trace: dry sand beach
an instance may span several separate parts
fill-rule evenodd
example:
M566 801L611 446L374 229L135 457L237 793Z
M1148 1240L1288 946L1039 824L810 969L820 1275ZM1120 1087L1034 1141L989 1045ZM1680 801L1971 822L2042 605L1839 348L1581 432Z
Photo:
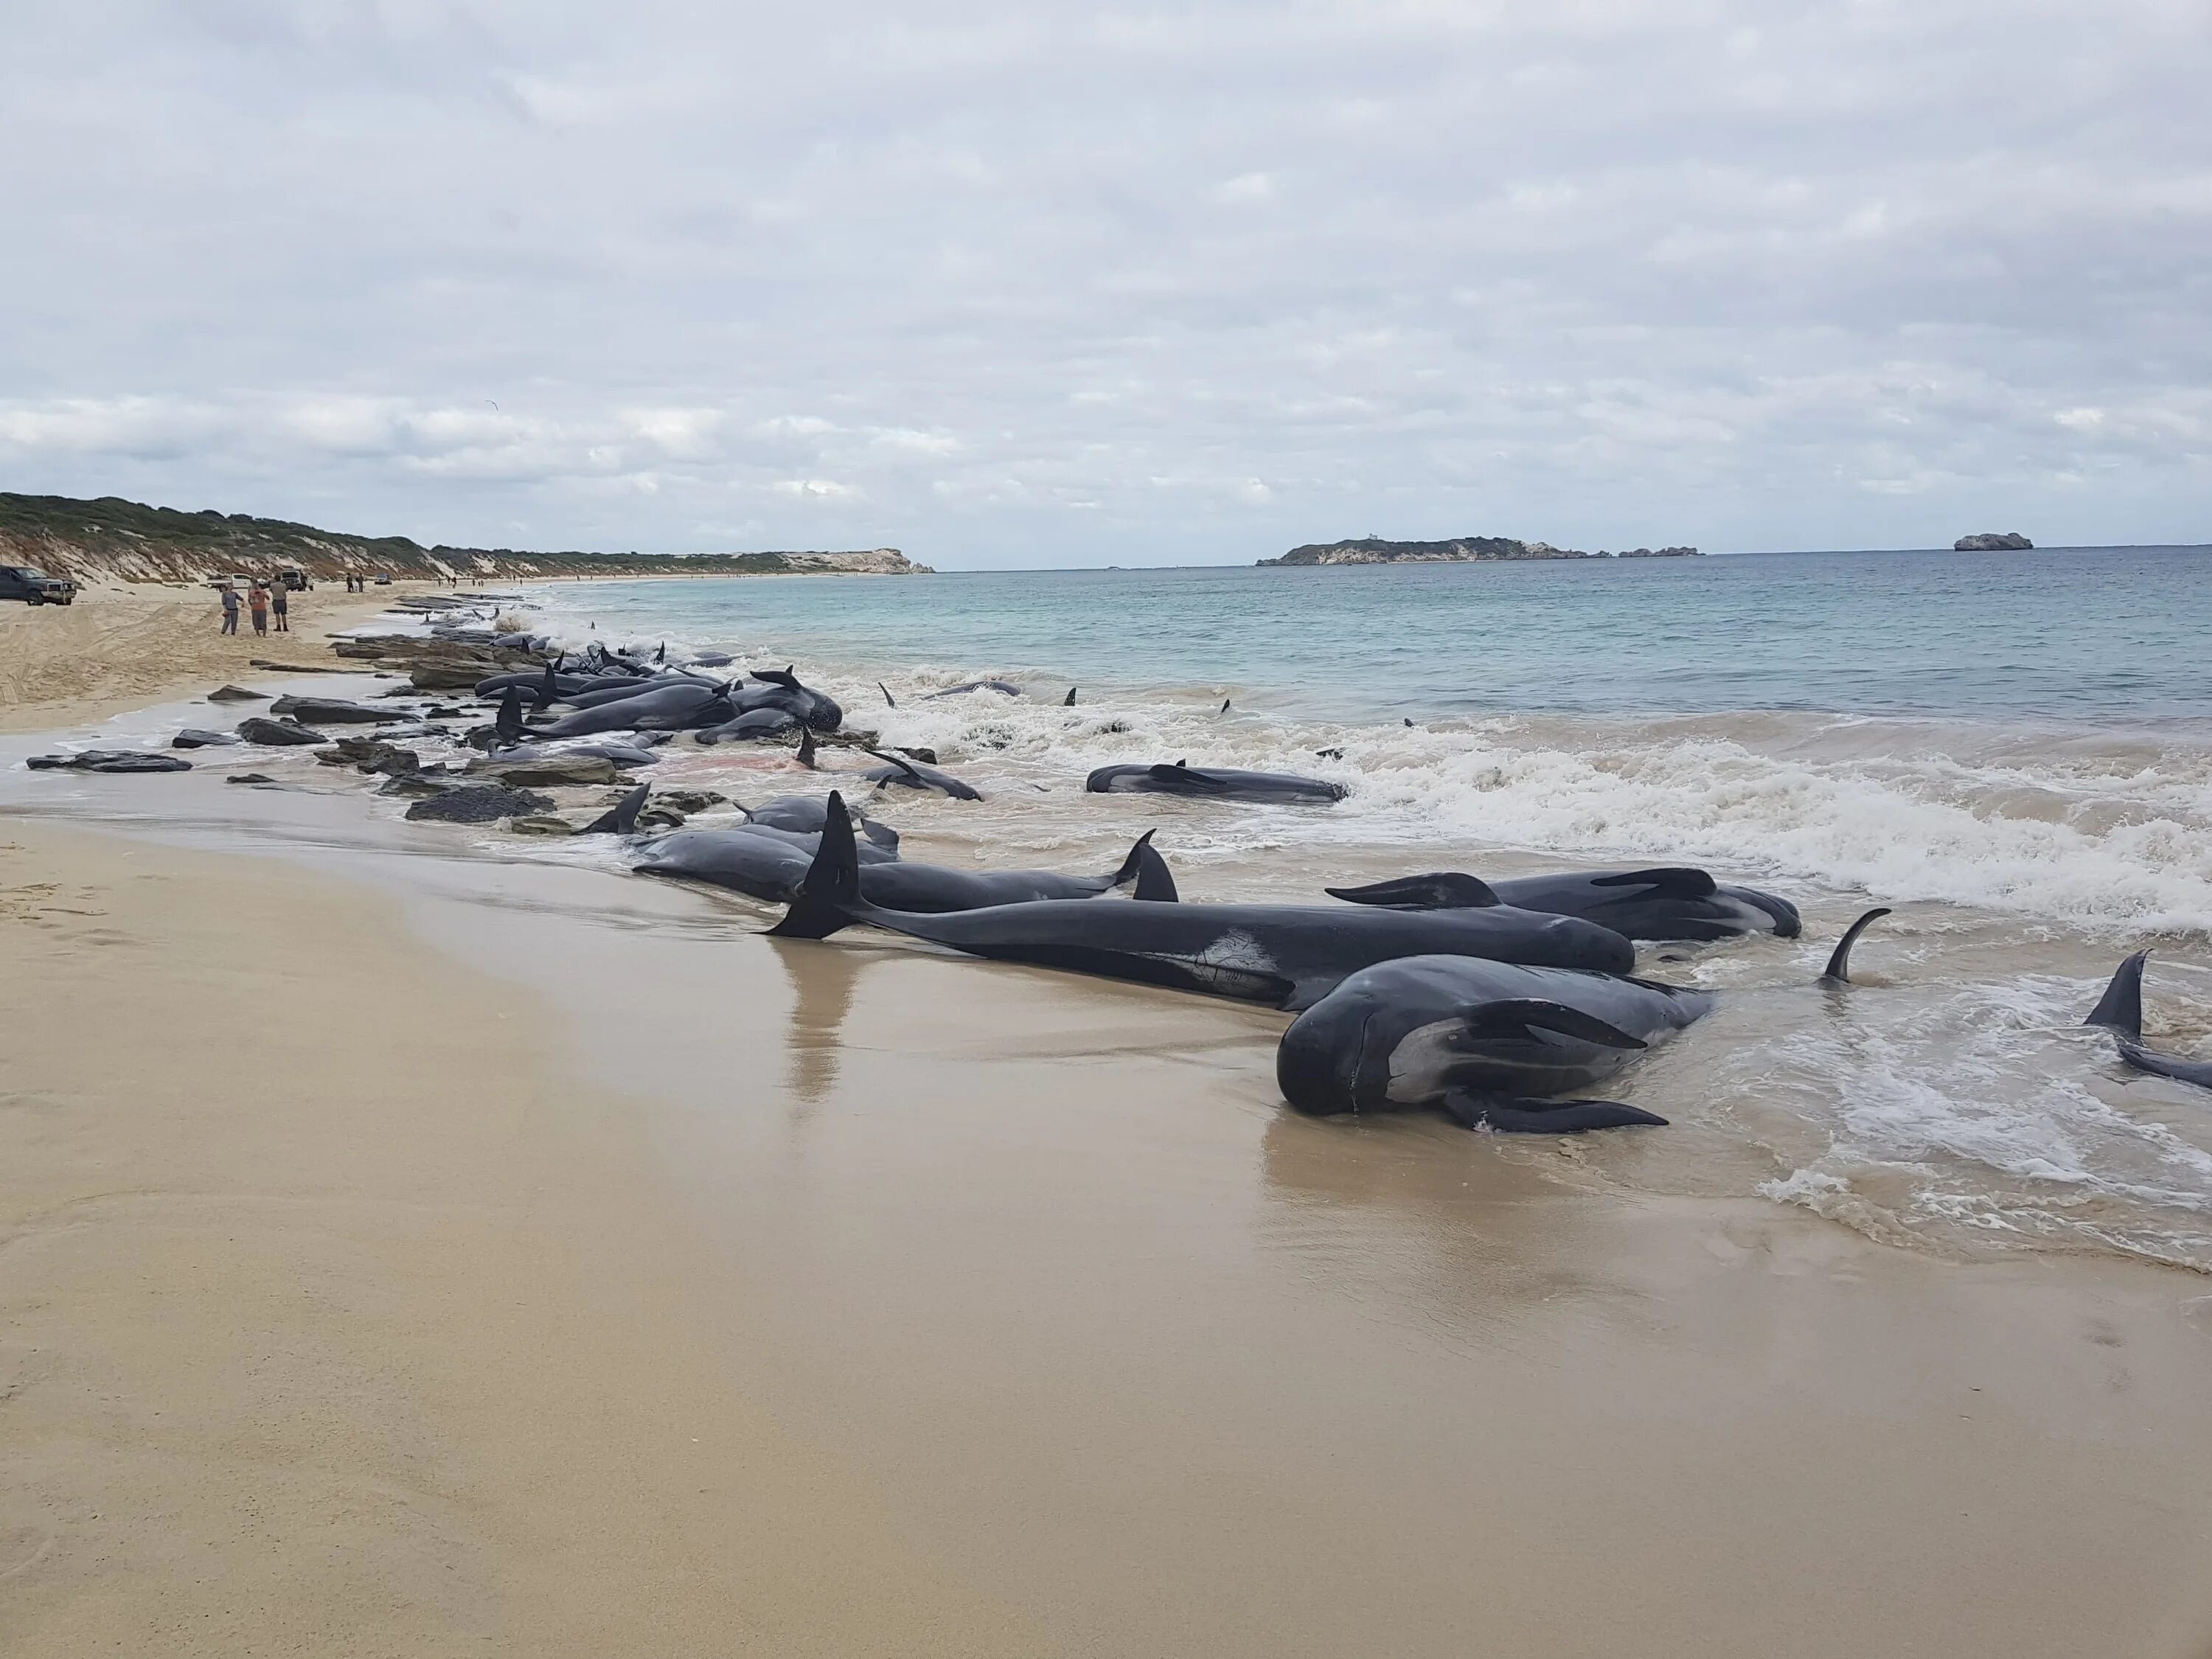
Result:
M10 1654L1936 1655L2212 1654L2212 1283L2177 1268L2052 1254L1972 1262L1887 1246L1780 1205L1624 1193L1565 1139L1498 1149L1435 1121L1308 1121L1280 1108L1270 1066L1279 1017L1160 991L936 957L858 935L826 945L766 940L739 906L600 872L498 859L373 812L358 793L223 790L219 766L179 777L0 781L0 955L9 987L0 1150L0 1650ZM296 641L216 641L202 601L95 593L73 611L0 615L8 730L72 726L252 673L251 656L312 660L339 608L295 611Z

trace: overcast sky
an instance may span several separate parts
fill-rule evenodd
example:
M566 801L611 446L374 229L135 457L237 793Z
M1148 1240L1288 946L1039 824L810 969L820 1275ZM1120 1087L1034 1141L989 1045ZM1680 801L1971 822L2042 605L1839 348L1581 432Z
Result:
M896 545L939 567L1241 562L1341 535L1510 534L1587 548L1691 542L1710 550L1943 544L1966 531L2020 529L2043 544L2212 538L2212 6L2201 0L1352 0L1119 9L863 1L847 4L9 0L0 37L0 488L251 512L430 542L669 550Z

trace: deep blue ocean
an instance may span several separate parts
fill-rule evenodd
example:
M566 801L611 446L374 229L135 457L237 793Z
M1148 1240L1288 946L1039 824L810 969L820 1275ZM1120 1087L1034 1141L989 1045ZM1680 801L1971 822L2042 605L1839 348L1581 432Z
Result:
M2212 546L1975 553L1871 551L1690 558L1304 568L1209 568L596 584L544 590L556 611L593 618L610 633L670 631L696 641L774 639L839 668L892 672L919 663L1124 687L1221 687L1307 718L1362 720L1511 714L1685 714L1780 710L2094 725L2191 722L2212 718L2212 682L2202 644L2212 633Z

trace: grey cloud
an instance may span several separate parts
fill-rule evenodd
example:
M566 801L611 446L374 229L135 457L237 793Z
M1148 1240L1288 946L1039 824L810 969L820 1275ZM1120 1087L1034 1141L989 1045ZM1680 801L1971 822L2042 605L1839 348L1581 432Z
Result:
M1866 3L1200 3L1150 13L869 4L825 13L633 3L34 3L16 8L0 74L0 214L34 255L0 262L0 474L12 488L137 495L452 539L618 547L898 544L934 563L1247 559L1334 533L1497 531L1583 545L1923 545L2002 519L2047 541L2204 538L2212 492L2212 131L2193 80L2212 38L2197 4Z

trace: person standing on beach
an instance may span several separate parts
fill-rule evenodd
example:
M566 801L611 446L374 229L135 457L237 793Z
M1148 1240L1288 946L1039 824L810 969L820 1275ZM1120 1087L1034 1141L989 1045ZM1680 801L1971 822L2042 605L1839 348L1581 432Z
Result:
M279 632L289 632L289 599L288 587L284 579L280 576L270 592L270 606L274 618L274 630Z
M221 634L234 635L237 632L240 599L234 586L227 582L220 586L219 592L223 619L221 629Z
M248 599L254 630L257 635L265 635L268 630L268 614L269 593L260 579L255 579L249 590Z

